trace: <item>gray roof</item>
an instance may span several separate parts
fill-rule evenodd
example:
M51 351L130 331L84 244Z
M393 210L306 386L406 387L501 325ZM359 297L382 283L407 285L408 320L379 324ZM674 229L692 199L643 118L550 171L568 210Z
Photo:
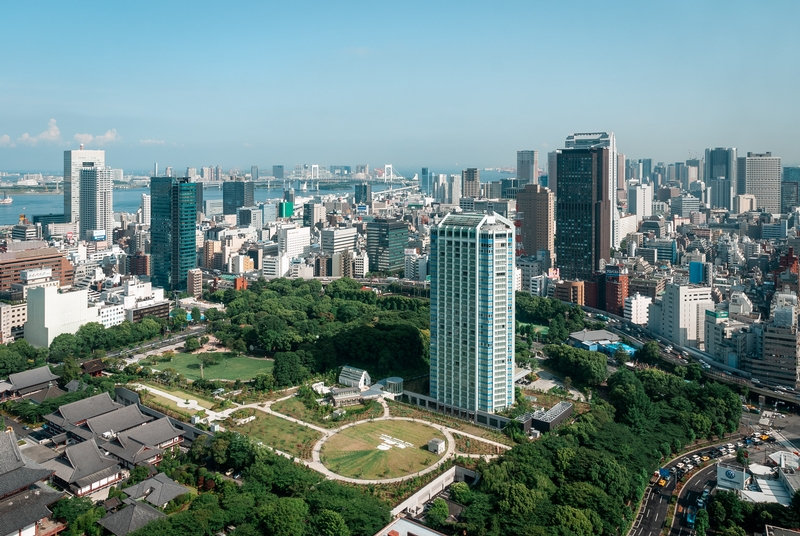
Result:
M24 456L20 451L15 433L10 428L0 434L0 497L29 486L50 476L52 471L46 469Z
M163 513L144 503L127 499L124 502L127 506L98 520L98 523L117 536L125 536L129 533L138 530L154 520L167 517Z
M546 412L541 410L534 413L533 418L541 422L552 422L563 414L568 411L572 412L573 404L565 401L561 401Z
M56 386L50 383L47 387L23 396L24 399L39 403L53 398L57 398L67 393Z
M103 445L104 449L121 459L129 463L135 464L146 460L161 453L162 449L158 448L159 445L184 434L172 425L168 417L165 417L152 422L126 431L118 434L115 439Z
M9 375L9 381L13 386L14 391L26 390L39 385L46 384L50 382L58 380L59 376L53 375L48 365L41 367Z
M583 330L576 332L570 333L570 337L579 341L589 341L593 342L603 340L607 340L613 342L619 341L620 337L614 333L604 330Z
M78 379L74 379L66 384L65 388L69 392L75 392L79 390L85 390L88 386L86 383Z
M101 436L107 432L121 432L148 422L152 420L152 417L144 416L137 405L129 405L87 420L85 426L96 436Z
M139 499L144 497L146 501L156 506L162 507L175 498L186 493L190 492L190 489L179 484L163 473L159 473L153 477L145 480L133 486L122 490L133 499Z
M120 471L120 469L115 460L102 454L95 441L91 440L68 446L61 457L43 463L44 467L54 470L58 478L65 482L83 487Z
M44 484L39 484L32 488L6 498L0 501L0 534L7 534L16 533L21 529L43 519L50 517L51 513L47 506L62 498L64 494L53 489Z
M44 418L63 427L67 424L75 424L109 412L124 406L113 401L107 391L103 393L61 406L58 410Z

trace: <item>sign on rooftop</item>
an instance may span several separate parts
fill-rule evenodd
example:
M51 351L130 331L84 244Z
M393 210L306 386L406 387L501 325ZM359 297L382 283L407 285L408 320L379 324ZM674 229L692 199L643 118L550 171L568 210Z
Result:
M52 268L38 268L36 269L29 269L20 271L20 276L22 281L31 281L46 278L52 278Z

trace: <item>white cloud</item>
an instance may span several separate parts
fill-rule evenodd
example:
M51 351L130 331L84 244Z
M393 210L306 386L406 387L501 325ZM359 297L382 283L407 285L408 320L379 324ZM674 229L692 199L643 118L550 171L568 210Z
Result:
M75 134L74 139L80 143L86 144L93 142L97 145L102 145L119 140L120 138L116 130L117 129L110 129L104 134L96 136L89 134Z
M145 139L139 141L140 146L141 145L165 145L165 140Z
M74 134L74 139L78 142L83 144L87 144L92 141L93 137L91 134Z
M109 143L111 142L118 141L120 138L116 130L117 129L110 129L105 132L105 134L95 137L95 142L101 144Z
M56 123L56 120L51 118L48 123L48 128L43 132L35 136L32 136L27 132L17 139L18 143L30 145L36 145L40 142L58 142L61 138L61 133Z
M15 147L15 145L11 140L10 136L6 134L7 135L4 135L0 136L0 147Z

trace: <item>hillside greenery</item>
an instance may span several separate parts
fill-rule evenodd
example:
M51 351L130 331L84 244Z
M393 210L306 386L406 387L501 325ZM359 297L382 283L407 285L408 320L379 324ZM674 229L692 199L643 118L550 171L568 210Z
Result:
M622 369L608 378L609 402L596 395L593 399L591 411L577 418L575 422L545 436L539 441L518 445L498 459L478 469L484 475L477 488L469 494L461 522L438 528L448 533L484 536L507 534L530 536L565 536L620 535L626 532L652 472L666 459L697 439L727 434L736 430L741 413L741 404L736 394L726 386L714 383L689 382L661 370L647 369L636 373Z

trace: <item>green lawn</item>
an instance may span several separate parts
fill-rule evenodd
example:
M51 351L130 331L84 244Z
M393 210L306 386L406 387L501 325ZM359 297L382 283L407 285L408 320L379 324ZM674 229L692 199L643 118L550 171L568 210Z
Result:
M322 437L321 433L309 428L257 410L255 420L241 426L234 426L232 429L250 437L257 442L263 442L263 444L304 459L311 459L311 451L315 443Z
M427 444L430 439L436 438L444 440L444 436L437 430L424 424L406 421L376 421L354 426L335 434L322 445L321 460L329 470L345 476L364 479L382 479L398 477L416 473L437 462L441 457L428 451ZM407 443L404 449L395 445L386 448L387 443L382 436L387 436ZM377 447L384 446L383 450Z
M519 322L520 326L526 326L531 325L535 328L533 329L538 333L542 335L547 335L549 332L549 326L545 326L541 325L525 323Z
M199 405L207 409L212 409L215 403L212 399L201 394L172 387L160 384L154 382L140 381L140 384L174 395L183 399L196 400ZM157 397L163 400L168 405L173 406L177 409L184 411L188 411L187 408L178 406L176 402L162 397Z
M204 367L204 377L208 380L216 379L225 380L249 380L261 373L267 373L272 372L274 361L265 359L255 359L243 356L235 357L225 357L232 354L224 353L219 353L222 357L220 364ZM155 368L161 370L168 368L173 368L179 373L189 379L193 380L200 379L200 362L197 356L201 354L176 353L170 362L159 363Z
M294 397L275 403L270 407L276 412L281 413L300 420L328 428L336 428L348 423L373 418L381 417L383 414L383 407L376 402L373 402L368 410L363 404L359 404L345 407L346 413L344 417L335 421L331 418L327 419L323 419L321 414L308 409L299 398Z

